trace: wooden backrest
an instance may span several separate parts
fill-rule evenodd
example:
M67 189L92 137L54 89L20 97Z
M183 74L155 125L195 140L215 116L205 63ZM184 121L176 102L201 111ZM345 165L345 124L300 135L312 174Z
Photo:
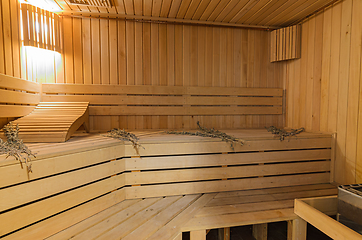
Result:
M0 74L0 118L21 117L26 115L30 113L40 101L40 85L36 83L5 75Z
M43 84L43 93L42 100L50 102L72 102L85 101L90 103L90 115L97 116L107 116L126 115L145 116L149 115L160 116L164 115L173 116L194 116L217 115L234 115L257 114L282 114L282 97L283 93L282 89L272 88L238 88L216 87L192 87L170 86L136 86L102 85L52 84Z

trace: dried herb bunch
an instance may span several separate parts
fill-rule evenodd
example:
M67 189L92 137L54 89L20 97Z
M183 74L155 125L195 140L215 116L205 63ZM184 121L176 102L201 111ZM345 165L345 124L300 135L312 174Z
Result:
M205 127L200 126L199 120L197 123L199 130L200 131L193 132L189 132L183 131L179 132L175 131L169 131L165 132L168 134L185 135L199 136L203 137L218 138L230 144L231 149L234 151L234 148L235 144L241 145L241 147L244 143L244 140L238 139L225 133L220 131L213 128L209 129Z
M27 173L32 172L31 167L31 156L35 157L35 155L28 148L18 136L19 132L19 128L18 123L15 127L10 121L10 123L4 126L3 129L5 135L7 139L6 143L4 141L0 139L0 154L6 154L6 159L10 156L14 157L20 164L22 169L24 164L26 165Z
M127 131L116 128L113 129L107 132L106 136L105 134L104 136L115 138L123 141L127 141L131 142L138 155L139 155L139 149L141 146L144 150L144 147L138 143L139 139L135 134L127 132Z
M269 126L271 127L267 128L267 131L272 133L272 134L276 135L280 137L280 141L282 141L286 138L284 137L289 137L294 136L300 133L305 131L305 129L304 128L292 129L289 131L287 131L283 129L279 129L274 126Z

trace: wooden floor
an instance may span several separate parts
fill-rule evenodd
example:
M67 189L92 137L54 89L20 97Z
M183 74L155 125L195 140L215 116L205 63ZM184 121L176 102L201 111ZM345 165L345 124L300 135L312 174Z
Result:
M48 238L53 240L58 239L135 239L139 240L146 239L173 239L181 236L181 232L191 231L201 229L210 229L255 224L263 222L272 222L294 220L296 216L293 211L294 199L299 198L333 195L337 194L337 189L333 185L327 184L312 185L254 190L177 196L131 200L125 200L75 225Z

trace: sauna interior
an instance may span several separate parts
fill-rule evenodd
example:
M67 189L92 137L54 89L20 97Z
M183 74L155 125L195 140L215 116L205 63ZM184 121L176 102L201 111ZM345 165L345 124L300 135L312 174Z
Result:
M322 235L337 239L362 239L362 235L334 218L339 215L337 192L340 185L362 183L362 0L62 0L0 0L0 128L18 124L20 137L33 155L22 153L19 159L5 152L6 134L1 133L0 160L0 239L158 239L172 240L241 239L232 234L234 227L250 226L250 239L266 240L276 221L285 223L285 240L321 239L310 235L309 226L313 225ZM200 130L198 124L203 128L218 130L233 137L237 141L189 135ZM107 136L111 129L124 130L137 136L137 144ZM287 131L304 128L303 132L282 138L267 131L270 126Z

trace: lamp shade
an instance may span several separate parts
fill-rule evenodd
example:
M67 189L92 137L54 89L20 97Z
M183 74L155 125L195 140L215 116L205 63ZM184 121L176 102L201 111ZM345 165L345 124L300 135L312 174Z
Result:
M24 46L31 46L40 48L59 52L61 51L60 36L60 30L61 18L56 14L32 5L23 3L21 5L22 29L22 33L24 42Z

